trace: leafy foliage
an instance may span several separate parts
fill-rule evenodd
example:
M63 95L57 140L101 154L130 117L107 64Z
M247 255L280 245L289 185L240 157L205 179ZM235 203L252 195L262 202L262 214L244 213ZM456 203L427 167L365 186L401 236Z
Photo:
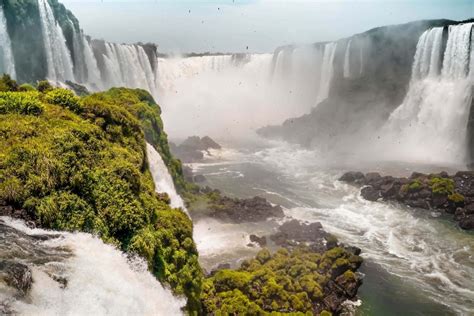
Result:
M151 100L124 107L120 98L116 100L113 96L118 91L101 93L80 99L67 90L55 89L45 93L36 92L1 92L0 98L0 199L12 205L26 209L41 226L58 230L81 231L97 234L105 241L116 245L123 250L140 254L147 260L151 271L162 281L168 283L175 292L188 296L188 310L199 312L202 275L198 262L198 254L192 238L192 222L181 210L169 208L168 199L155 193L153 180L147 164L144 132L135 108L141 108L157 115L153 120L160 122L156 104ZM137 90L121 89L119 95L126 95L134 100L143 98L143 93ZM162 152L166 152L167 142L153 144Z
M431 189L433 193L438 194L450 194L454 193L455 188L454 187L454 182L452 179L446 178L434 177L432 178L431 178L429 183Z
M319 311L323 314L322 302L324 298L324 290L329 280L340 275L351 280L355 280L355 274L351 271L356 269L362 258L352 255L342 248L337 247L322 253L316 253L306 246L291 250L281 249L272 255L265 249L259 252L255 259L243 262L239 270L222 270L205 280L203 291L203 303L205 312L211 314L238 314L244 312L254 315L263 315L273 313L290 313L294 315L312 315L314 311Z

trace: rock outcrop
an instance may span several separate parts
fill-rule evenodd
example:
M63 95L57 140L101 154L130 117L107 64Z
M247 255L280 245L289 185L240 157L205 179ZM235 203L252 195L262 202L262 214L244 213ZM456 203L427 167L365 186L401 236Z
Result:
M209 137L205 136L201 138L197 136L191 136L179 145L173 144L175 143L170 143L170 147L172 154L185 163L189 163L196 162L203 160L204 156L204 152L210 153L209 151L212 149L221 149L221 146Z
M413 173L409 178L386 176L382 176L378 173L370 173L364 174L360 172L349 172L344 174L339 180L362 187L361 194L365 199L372 201L396 201L401 203L410 207L431 210L439 210L454 215L454 219L462 229L469 230L474 230L474 172L470 171L461 171L453 175L449 175L445 171L438 174L431 174Z

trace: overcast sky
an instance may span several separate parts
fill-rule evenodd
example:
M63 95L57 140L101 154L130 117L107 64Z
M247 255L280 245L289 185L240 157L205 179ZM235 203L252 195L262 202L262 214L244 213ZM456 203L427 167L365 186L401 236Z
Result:
M245 52L247 48L251 52L271 52L276 47L282 45L334 40L367 30L378 26L408 22L413 20L443 18L458 20L468 19L474 16L474 0L288 0L202 0L60 0L77 16L85 32L93 37L118 42L153 42L158 44L161 52Z

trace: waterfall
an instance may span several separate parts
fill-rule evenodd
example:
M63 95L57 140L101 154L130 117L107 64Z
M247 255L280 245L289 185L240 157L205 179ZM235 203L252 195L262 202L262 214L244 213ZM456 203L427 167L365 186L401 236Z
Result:
M87 72L86 83L87 81L88 87L92 90L100 90L103 85L100 71L98 67L97 61L94 55L92 47L90 43L83 33L81 37L82 42L82 46L84 50L83 54L84 58L85 67Z
M350 55L352 40L349 40L349 41L346 48L344 59L344 65L343 74L344 78L348 78L351 76L350 59Z
M409 89L404 101L391 115L384 131L393 148L389 154L404 159L465 164L467 156L467 125L472 97L472 90L473 78L469 76L469 69L474 67L470 62L471 31L473 23L449 26L448 38L442 65L440 65L443 44L442 39L443 28L435 28L425 31L420 38L417 46Z
M69 24L70 24L73 31L73 54L74 74L77 81L83 83L87 81L87 71L85 63L84 46L83 48L82 34L81 32L77 32L73 22L69 20Z
M334 63L335 52L337 47L337 43L333 42L326 44L324 48L324 53L321 74L320 86L319 91L317 102L318 103L326 99L329 95L332 79L333 79L334 71L333 63Z
M14 78L16 77L14 57L12 52L11 43L7 28L7 22L3 10L3 6L0 6L0 73L5 73L10 74L11 77Z
M41 21L41 25L45 49L47 59L48 79L55 81L63 81L70 80L74 81L73 66L71 55L67 46L65 38L62 29L56 21L48 0L38 0L39 10Z
M66 233L27 228L22 222L3 217L0 220L0 236L2 240L0 251L3 255L0 270L0 313L19 315L182 315L181 308L186 304L184 299L174 297L170 290L164 288L147 269L146 263L138 258L130 258L111 245L104 244L99 238L83 233ZM19 282L6 284L3 275L12 271ZM31 289L27 286L31 282Z
M180 208L187 213L184 202L177 192L172 178L167 167L164 162L161 156L155 149L153 146L147 143L147 152L150 168L156 188L156 192L161 193L167 193L171 201L170 205L174 208Z

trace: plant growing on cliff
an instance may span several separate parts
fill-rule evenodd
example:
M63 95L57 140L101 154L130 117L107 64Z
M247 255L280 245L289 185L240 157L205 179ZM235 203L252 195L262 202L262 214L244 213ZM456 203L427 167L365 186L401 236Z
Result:
M187 295L189 311L199 312L202 272L197 261L198 255L192 236L192 222L181 210L169 208L168 200L155 193L154 183L148 168L145 146L145 134L140 119L133 110L133 97L127 107L123 107L121 98L116 100L107 92L84 98L75 97L70 91L55 89L43 94L39 92L1 92L0 97L0 199L13 206L26 209L39 225L50 229L91 232L98 235L105 241L116 245L123 250L140 254L147 260L150 270L162 281L170 285L176 294ZM121 89L123 94L143 98L143 91ZM167 143L163 141L153 145L162 152L167 152ZM158 107L150 98L148 103L141 103L140 107Z

